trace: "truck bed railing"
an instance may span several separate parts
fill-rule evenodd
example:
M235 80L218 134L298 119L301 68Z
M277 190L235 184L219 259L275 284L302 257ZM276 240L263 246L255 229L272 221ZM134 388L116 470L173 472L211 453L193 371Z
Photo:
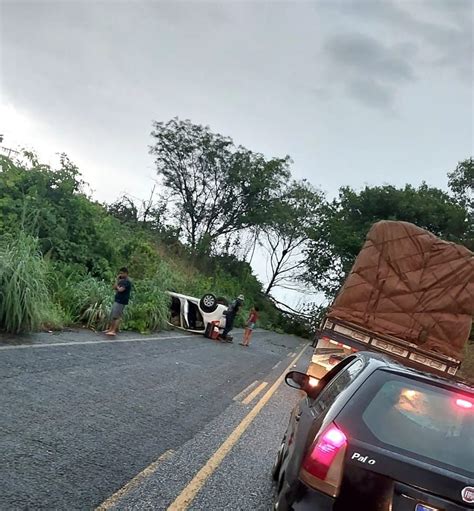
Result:
M461 364L460 360L442 354L424 350L412 343L393 337L371 332L351 323L331 318L327 318L323 322L320 334L322 338L326 338L340 344L360 350L376 351L387 354L399 359L404 363L418 368L422 366L427 370L435 371L447 375L454 376Z

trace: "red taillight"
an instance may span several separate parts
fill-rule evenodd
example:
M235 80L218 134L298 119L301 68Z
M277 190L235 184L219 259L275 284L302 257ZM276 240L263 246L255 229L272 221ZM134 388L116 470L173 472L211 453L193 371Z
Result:
M334 496L337 495L342 475L344 456L347 444L347 437L335 424L331 424L316 440L303 462L302 467L301 476L304 481L310 485Z
M474 406L472 402L467 400L467 399L458 398L457 400L456 398L456 405L461 408L466 409L470 409Z

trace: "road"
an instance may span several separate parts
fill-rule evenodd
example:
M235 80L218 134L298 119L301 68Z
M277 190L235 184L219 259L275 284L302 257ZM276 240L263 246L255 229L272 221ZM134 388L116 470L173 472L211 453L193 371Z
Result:
M295 363L304 370L310 355L303 339L256 330L251 348L239 347L240 334L236 334L236 344L220 344L202 337L173 332L150 336L125 333L115 342L90 332L81 330L58 334L38 334L27 339L0 341L0 510L55 509L67 510L118 509L269 510L273 493L269 471L292 407L301 396L281 383L281 375Z

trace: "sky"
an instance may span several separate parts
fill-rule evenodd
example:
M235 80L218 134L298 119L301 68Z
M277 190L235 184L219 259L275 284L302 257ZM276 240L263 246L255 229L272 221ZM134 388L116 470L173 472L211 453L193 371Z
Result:
M473 154L473 54L473 2L469 0L419 1L361 0L217 2L81 0L44 1L0 0L0 127L5 146L34 148L45 160L53 162L56 153L65 152L78 165L98 200L111 202L125 192L140 199L148 196L155 175L153 160L148 153L152 120L165 121L176 116L204 125L267 157L290 155L295 178L305 178L332 197L343 184L357 188L388 183L396 185L428 183L446 189L446 173L455 168L457 162ZM256 271L265 280L265 268L257 263ZM281 300L289 297L280 290Z

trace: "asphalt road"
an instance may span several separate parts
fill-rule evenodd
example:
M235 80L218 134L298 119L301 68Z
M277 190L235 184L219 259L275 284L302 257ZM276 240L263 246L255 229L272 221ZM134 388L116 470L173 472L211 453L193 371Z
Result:
M291 409L299 397L298 393L278 383L278 378L304 348L305 340L256 330L251 348L243 348L237 344L240 336L237 332L234 345L217 343L201 337L170 332L148 337L124 333L116 343L86 330L57 334L39 334L28 339L0 340L0 510L96 509L167 509L174 503L174 509L214 510L270 510L273 492L269 472ZM310 349L306 349L297 364L304 369L308 362ZM205 466L206 478L196 483L195 476ZM224 444L225 457L216 460L216 452Z

